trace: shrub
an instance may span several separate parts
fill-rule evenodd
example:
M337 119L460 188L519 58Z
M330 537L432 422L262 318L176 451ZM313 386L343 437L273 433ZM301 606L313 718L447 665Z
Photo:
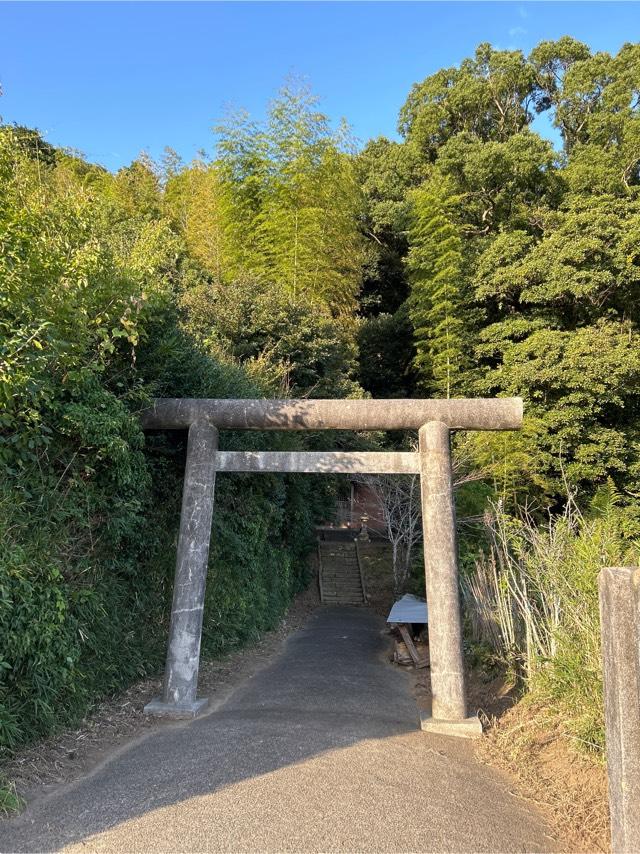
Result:
M597 577L602 566L639 562L640 544L634 540L635 527L630 521L627 510L619 506L614 489L610 486L597 494L587 514L580 512L573 497L569 498L563 513L550 516L544 525L524 510L511 517L498 502L486 519L490 548L477 559L475 568L463 577L463 592L473 640L489 645L513 668L531 694L546 701L553 714L564 720L565 731L593 748L601 749L604 744L601 655Z

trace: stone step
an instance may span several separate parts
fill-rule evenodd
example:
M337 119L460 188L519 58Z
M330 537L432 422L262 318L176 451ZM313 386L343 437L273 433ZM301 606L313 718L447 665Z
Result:
M328 596L337 597L346 596L351 599L355 598L358 599L362 599L362 590L323 590L323 594L325 598Z
M360 574L357 568L348 569L342 568L323 568L323 576L353 577L359 577Z
M339 568L328 568L330 569L323 568L323 575L326 576L349 577L360 577L359 569L355 568L351 569Z
M320 543L321 580L322 584L322 601L327 604L340 605L359 605L364 604L364 599L359 567L354 542L336 543L325 543Z
M325 569L331 568L338 569L348 568L353 570L358 568L358 563L354 561L355 562L341 561L327 561L323 560L322 564Z
M332 567L335 568L349 568L354 569L358 568L358 563L355 561L332 561L322 560L323 567L328 568Z
M329 594L335 594L362 595L362 588L359 586L351 585L347 586L327 584L323 583L323 592Z
M342 587L354 587L361 588L361 583L359 578L345 579L339 579L328 577L323 576L322 581L325 586L330 585Z
M343 579L360 579L360 573L357 571L332 571L326 572L325 570L322 574L323 578L328 577Z
M359 584L348 584L336 583L329 581L323 580L322 584L323 590L327 591L331 590L338 591L350 591L348 592L356 591L360 593L362 592L362 586Z
M323 597L334 596L353 596L362 598L362 590L355 588L351 589L324 587L323 585Z
M356 569L345 569L343 568L339 569L323 569L322 574L327 576L334 575L338 578L360 578L360 572Z
M340 569L345 568L354 569L358 568L358 563L355 561L352 562L348 561L329 561L323 560L322 564L324 568L335 568Z
M345 571L356 572L360 570L357 564L350 565L340 564L329 564L323 563L323 569L326 571Z
M355 546L350 544L351 545L339 546L321 546L319 551L329 554L335 554L339 555L348 554L353 554L356 550Z
M357 559L354 551L352 550L348 552L338 553L332 551L330 552L321 552L322 557L326 559L347 560L351 560L355 561Z
M351 553L355 551L355 545L352 543L337 544L329 543L322 543L320 547L322 551L340 553Z
M323 595L328 596L357 596L362 597L362 590L357 588L339 588L323 587Z
M323 571L338 572L345 572L355 574L359 572L359 567L355 566L333 565L327 566L323 564Z
M358 592L360 595L362 592L362 586L353 584L348 585L338 584L323 581L322 588L325 592L331 591L338 592Z
M321 552L321 556L325 559L346 560L357 560L356 556L355 551L351 550L351 551L342 553L330 552Z
M320 547L324 551L332 551L338 553L346 552L350 552L354 551L355 547L353 543L344 543L340 544L332 543L325 543L321 543Z
M350 569L357 569L358 567L357 562L348 562L326 561L322 561L323 567L326 569L332 568L339 569L347 568Z
M332 590L351 591L362 591L362 586L358 583L351 583L347 584L337 583L323 579L323 589L327 590L334 589Z

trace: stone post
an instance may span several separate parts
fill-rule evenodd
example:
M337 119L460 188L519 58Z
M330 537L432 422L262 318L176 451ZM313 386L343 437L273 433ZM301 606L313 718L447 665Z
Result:
M205 422L195 422L189 428L186 466L184 482L171 619L162 698L155 699L145 707L146 713L178 718L193 717L208 703L207 699L196 699L204 602L213 509L218 433L216 428Z
M422 730L444 734L471 737L479 736L482 731L478 717L467 718L466 709L464 666L462 639L462 626L458 580L456 523L453 491L450 440L450 430L444 422L432 421L422 426L419 431L419 454L426 589L429 618L429 638L432 711L430 716L421 715Z
M640 568L603 568L599 576L602 651L603 657L606 743L611 825L612 851L616 854L629 854L640 851Z

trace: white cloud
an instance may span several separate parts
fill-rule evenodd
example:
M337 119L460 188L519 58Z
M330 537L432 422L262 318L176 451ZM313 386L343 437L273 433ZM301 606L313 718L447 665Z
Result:
M509 36L514 37L525 35L527 34L527 30L520 26L516 26L509 29Z

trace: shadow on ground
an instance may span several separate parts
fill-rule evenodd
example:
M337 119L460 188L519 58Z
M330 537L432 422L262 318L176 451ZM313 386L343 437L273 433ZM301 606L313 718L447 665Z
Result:
M77 850L90 851L354 851L549 851L556 850L539 815L512 794L509 779L477 763L470 745L453 739L429 737L418 730L418 716L408 677L385 662L384 621L364 608L321 608L287 643L278 658L237 690L221 708L196 721L161 730L126 748L86 777L29 806L23 815L0 827L1 851L51 851L81 843Z

